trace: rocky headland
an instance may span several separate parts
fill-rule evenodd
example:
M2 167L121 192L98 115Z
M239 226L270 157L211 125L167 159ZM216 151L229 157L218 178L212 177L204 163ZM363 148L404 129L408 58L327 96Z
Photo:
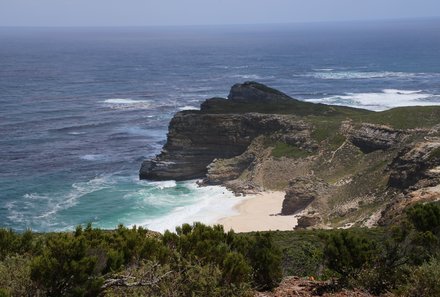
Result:
M326 227L372 226L378 224L388 224L398 219L404 209L415 202L440 200L440 107L407 107L378 112L339 106L316 104L296 100L281 92L255 82L246 82L232 87L228 98L214 98L206 100L199 111L179 111L170 122L167 141L159 155L143 163L140 170L140 178L152 180L178 180L201 179L205 185L223 185L240 195L268 190L287 192L280 213L284 215L299 214L298 228Z

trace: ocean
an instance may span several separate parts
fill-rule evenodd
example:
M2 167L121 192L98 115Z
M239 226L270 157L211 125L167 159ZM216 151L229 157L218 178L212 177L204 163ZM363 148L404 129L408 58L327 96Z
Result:
M294 98L315 102L353 106L379 111L398 106L440 104L440 19L373 22L201 27L97 28L0 28L0 226L19 230L49 231L72 230L79 224L91 223L98 228L114 228L119 224L144 226L153 230L163 231L185 222L199 221L210 223L235 212L234 207L241 199L221 187L198 188L195 181L179 182L170 181L162 182L138 181L138 171L142 161L159 153L166 140L167 126L174 113L187 109L197 109L203 100L215 96L226 97L232 84L253 80L281 90Z

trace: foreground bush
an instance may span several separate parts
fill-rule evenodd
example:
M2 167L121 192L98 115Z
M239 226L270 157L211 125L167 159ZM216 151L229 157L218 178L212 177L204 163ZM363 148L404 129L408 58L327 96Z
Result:
M324 253L328 267L340 275L339 281L340 285L352 288L361 288L374 294L378 295L389 292L411 296L440 296L438 282L440 275L439 260L428 262L432 258L437 258L440 254L440 207L433 203L415 205L408 210L406 220L396 225L387 228L382 238L369 239L365 237L366 232L354 229L331 232L327 238L327 243ZM403 288L412 288L403 293Z
M359 273L366 263L371 261L377 251L376 244L371 240L365 237L360 233L356 233L351 230L339 230L329 234L327 245L325 248L324 253L329 268L340 274L344 281L349 277L358 273Z
M108 297L115 296L166 296L173 297L196 296L210 296L214 297L227 296L253 296L252 291L248 283L243 283L239 285L229 284L223 283L223 277L222 272L217 266L210 264L202 266L195 264L186 266L183 270L179 270L168 265L162 265L148 261L138 266L130 267L123 272L113 276L113 279L108 279L103 287L110 285L103 291L102 295ZM112 282L121 284L119 285L111 285Z
M440 259L432 259L431 261L422 265L417 269L413 273L410 279L405 292L404 291L404 295L409 297L428 296L440 296Z
M88 243L84 237L76 237L69 234L58 234L56 235L51 235L46 243L46 247L41 256L37 256L32 262L31 274L32 278L45 292L46 296L93 296L98 295L102 280L99 276L99 271L96 271L98 257L91 255Z
M0 296L12 296L16 297L27 296L33 296L37 297L43 295L38 289L36 285L31 279L31 258L27 256L16 255L18 256L7 256L4 260L0 262Z
M119 226L116 230L108 231L92 228L91 224L85 228L79 227L72 233L56 233L37 235L30 232L18 234L8 230L0 230L1 241L0 278L0 296L94 296L105 294L109 296L137 296L247 296L252 289L270 289L276 286L281 279L281 264L278 250L269 234L257 234L250 236L238 235L231 231L226 234L221 226L206 226L199 223L191 225L185 224L177 228L175 233L167 231L162 235L140 228Z
M274 244L270 233L261 234L257 233L255 237L255 241L250 250L251 261L254 269L254 282L257 288L263 290L269 290L276 287L282 279L281 256L281 251Z

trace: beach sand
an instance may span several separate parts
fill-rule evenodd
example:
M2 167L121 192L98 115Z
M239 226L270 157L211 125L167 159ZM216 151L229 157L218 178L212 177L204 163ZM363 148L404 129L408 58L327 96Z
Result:
M236 207L239 212L238 215L222 218L216 223L223 225L226 231L232 229L237 232L265 231L274 230L291 230L297 225L297 219L294 215L288 216L282 216L278 214L282 211L281 210L285 192L263 192L258 194L246 196L245 200Z

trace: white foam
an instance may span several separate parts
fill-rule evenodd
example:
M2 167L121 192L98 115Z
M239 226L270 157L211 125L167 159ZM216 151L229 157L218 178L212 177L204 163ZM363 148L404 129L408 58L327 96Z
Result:
M413 77L417 75L416 73L396 72L389 71L375 72L350 71L332 71L332 69L320 69L320 71L318 72L307 75L320 79L334 80L353 79L366 79L385 78L389 78L398 77L402 78Z
M265 77L255 74L235 74L237 75L232 75L233 78L235 78L249 80L255 80L272 79L276 77L272 76L263 76Z
M186 202L190 204L177 206L173 211L166 215L161 217L144 220L140 225L144 226L151 230L161 232L168 230L173 230L177 227L185 223L201 222L205 224L214 224L220 219L227 216L233 215L238 213L235 207L238 203L242 202L244 198L234 197L236 196L225 188L218 186L198 187L194 181L185 183L184 186L191 190L188 199L192 200ZM176 199L181 199L184 197L170 197L171 199L165 203L177 203Z
M16 202L18 201L12 201L14 202L9 202L5 203L4 207L7 209L8 213L7 218L12 221L16 223L20 223L24 221L24 215L22 211L16 209L17 207Z
M23 198L29 200L36 200L36 201L40 200L40 201L44 200L48 200L49 198L48 196L39 194L37 193L27 193L23 195Z
M216 66L211 66L212 68L223 69L245 69L250 67L247 65L238 66L222 65L214 65Z
M188 105L186 106L180 107L179 110L200 110L200 108L194 106L190 106Z
M154 186L159 189L172 188L176 187L177 184L176 181L172 180L167 180L169 181L164 181L150 182L149 184Z
M148 109L152 107L152 102L148 100L136 100L128 98L112 98L103 101L101 101L110 107L110 108L115 109Z
M422 93L422 90L414 90L416 91L411 90L407 90L389 89L385 89L384 88L383 93L390 94L401 94L406 95L413 94Z
M81 197L90 193L110 187L115 181L110 178L110 176L100 176L86 182L75 183L72 185L72 189L66 195L62 195L62 197L57 197L57 199L62 199L61 201L59 200L54 201L50 199L48 208L49 208L46 212L36 217L38 219L46 219L53 216L60 211L66 209L70 208L76 205Z
M81 135L86 134L86 132L68 132L69 135Z
M131 104L146 103L144 102L148 103L150 101L144 100L135 100L127 98L114 98L112 99L108 99L103 101L104 103L113 104Z
M440 105L440 102L436 101L440 99L440 95L425 93L420 90L409 90L385 89L381 92L373 93L347 93L344 95L326 97L318 99L308 99L307 101L319 103L348 106L364 108L377 111L380 111L396 107L409 106L419 106Z
M335 70L332 68L318 68L316 69L312 69L315 71L323 71L327 72Z
M101 161L106 159L106 156L102 154L85 154L87 155L80 156L80 159L88 161Z

